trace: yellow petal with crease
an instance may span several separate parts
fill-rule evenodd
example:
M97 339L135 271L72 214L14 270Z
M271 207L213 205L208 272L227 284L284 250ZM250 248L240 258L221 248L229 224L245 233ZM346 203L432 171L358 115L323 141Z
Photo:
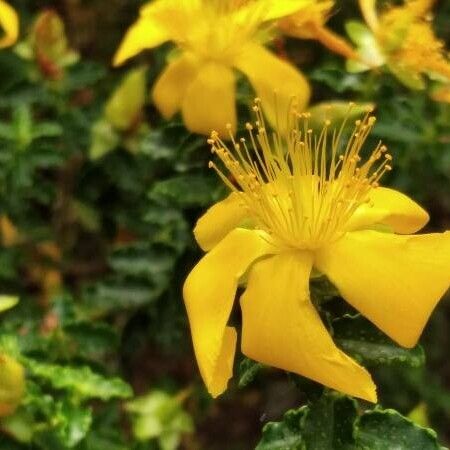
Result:
M185 125L190 130L197 133L208 135L214 130L218 132L221 137L226 138L229 132L225 125L231 124L230 132L234 133L236 129L235 90L235 77L233 71L228 67L218 63L210 62L200 68L198 75L190 85L183 100L182 107L182 112Z
M224 238L228 233L241 224L246 217L247 213L238 194L233 192L225 199L213 205L198 221L194 230L195 237L198 243L203 250L208 251Z
M404 234L411 234L416 232L423 228L429 220L429 215L423 208L403 193L392 189L382 187L378 187L369 193L369 203L363 204L358 208L350 219L346 228L349 230L355 230L373 227L375 225L380 224L389 226L395 233Z
M287 114L294 98L295 98L297 109L301 111L305 109L310 99L310 87L305 77L293 66L277 57L262 46L258 44L249 43L245 47L235 62L236 67L246 75L255 90L257 95L261 100L264 111L272 124L278 124L277 128L282 132L286 131L287 125Z
M309 297L309 280L313 259L310 253L291 252L279 255L256 262L249 273L248 286L241 299L241 305L243 317L242 350L245 355L257 361L304 376L344 393L371 401L376 403L376 389L369 373L336 347Z
M186 280L183 290L184 299L188 314L195 353L201 374L210 394L215 397L219 395L226 389L228 380L232 375L232 368L235 350L236 336L235 330L227 325L234 301L239 279L247 270L250 265L257 259L272 251L272 247L264 240L258 232L242 229L236 229L230 233L210 252L204 256L191 272Z
M14 9L7 3L2 0L0 0L0 49L14 44L18 38L19 28L19 20L17 15Z
M324 249L317 252L315 264L318 269L327 275L339 290L343 298L394 340L405 347L411 347L416 344L431 313L437 303L447 290L450 284L450 233L403 236L366 230L350 232L338 241Z
M197 75L199 68L199 61L191 54L185 53L174 60L170 62L154 85L152 96L155 104L161 113L166 119L170 119L181 107L183 100L188 88Z
M161 23L150 16L140 18L130 27L120 45L114 57L113 64L114 66L118 66L122 64L128 59L140 53L142 50L156 47L167 41L170 37L168 31Z

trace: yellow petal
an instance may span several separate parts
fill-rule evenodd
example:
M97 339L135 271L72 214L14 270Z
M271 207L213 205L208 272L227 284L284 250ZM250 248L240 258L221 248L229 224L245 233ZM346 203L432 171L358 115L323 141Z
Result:
M450 286L450 232L439 234L428 234L413 236L402 236L372 231L356 231L348 233L338 241L317 253L315 264L319 270L326 274L339 290L342 296L354 307L394 340L405 347L411 347L415 345L434 307Z
M2 31L3 33L0 39L0 49L11 45L15 43L18 37L19 29L19 22L18 17L14 9L8 4L2 0L0 0L0 35Z
M424 227L429 220L429 215L423 208L407 196L400 192L392 189L381 187L372 190L369 195L370 203L361 205L355 212L351 218L347 226L347 230L355 230L373 227L375 225L380 224L389 226L395 233L404 234L412 234Z
M368 372L336 347L309 298L309 280L313 259L312 255L308 253L293 252L282 254L256 262L249 273L248 286L241 299L241 305L243 317L242 350L245 355L257 361L305 376L329 387L353 396L376 402L376 393L374 384Z
M308 82L305 78L295 67L280 59L260 45L251 43L246 45L235 62L236 67L244 73L249 79L256 92L257 96L261 99L264 110L268 118L272 124L278 124L278 128L282 130L286 128L285 120L293 99L295 98L297 107L300 111L305 109L310 99L310 90Z
M208 135L214 130L218 132L221 137L228 137L229 132L225 125L231 124L230 132L234 133L236 129L235 90L235 79L233 71L228 67L218 63L211 62L202 66L196 78L190 85L183 100L182 107L182 112L185 125L190 130L197 133Z
M365 21L372 31L376 31L379 27L379 22L376 7L376 0L359 0L359 5Z
M231 193L228 197L212 206L198 221L194 230L195 237L198 243L203 250L207 251L211 249L216 245L231 231L241 224L248 214L243 206L242 201L237 193Z
M262 2L264 10L264 20L272 20L277 19L293 14L306 7L312 4L314 2L311 0L263 0Z
M161 113L166 119L170 119L181 107L183 99L189 86L198 74L199 66L199 61L192 55L188 53L184 53L173 61L172 60L156 82L153 89L152 96L155 104Z
M209 392L215 397L219 395L226 389L227 383L232 374L232 365L234 356L236 339L235 330L227 326L228 321L234 301L239 279L254 261L272 250L258 232L242 229L235 229L207 254L200 261L194 268L186 280L183 290L184 301L187 309L195 352L201 374Z
M114 66L118 66L122 64L128 59L141 52L142 50L156 47L167 41L170 37L166 28L151 16L146 16L140 18L130 27L120 45L114 57L113 64Z

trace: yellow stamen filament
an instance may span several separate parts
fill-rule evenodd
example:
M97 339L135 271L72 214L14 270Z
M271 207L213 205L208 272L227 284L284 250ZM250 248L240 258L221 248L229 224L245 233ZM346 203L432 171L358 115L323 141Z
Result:
M259 100L257 99L253 108L257 118L254 124L247 123L248 139L242 138L238 141L230 134L232 144L229 148L214 131L208 142L225 167L229 177L214 163L210 161L210 167L214 169L229 188L240 195L244 206L259 228L267 232L276 245L302 249L315 249L340 237L346 230L346 224L357 208L368 200L370 190L376 188L380 179L386 171L391 170L392 157L380 142L366 161L362 160L360 153L364 143L376 120L369 112L363 119L355 122L355 126L346 146L342 150L343 136L348 119L344 120L339 129L330 130L330 122L326 120L320 133L315 135L309 127L309 114L292 112L292 122L287 138L276 132L268 136Z

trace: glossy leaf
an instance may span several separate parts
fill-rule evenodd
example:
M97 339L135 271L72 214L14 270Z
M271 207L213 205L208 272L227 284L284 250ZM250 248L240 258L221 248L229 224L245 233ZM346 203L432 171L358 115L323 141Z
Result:
M413 367L418 367L424 364L425 358L423 349L418 345L412 349L403 348L398 345L379 330L366 319L359 315L357 316L348 316L335 320L332 325L334 332L334 339L337 345L342 348L345 352L364 364L373 366L380 365L403 365Z

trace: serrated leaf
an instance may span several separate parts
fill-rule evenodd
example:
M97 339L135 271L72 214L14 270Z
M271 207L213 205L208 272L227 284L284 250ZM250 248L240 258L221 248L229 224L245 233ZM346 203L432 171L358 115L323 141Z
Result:
M142 243L138 243L122 247L116 249L109 259L110 266L116 271L127 275L138 276L145 276L156 281L161 277L166 276L170 273L174 266L175 262L175 255L171 250L163 246L152 246Z
M345 352L350 355L358 361L368 365L404 365L412 367L418 367L424 364L425 358L424 351L419 345L411 349L403 348L398 345L361 315L356 316L347 316L333 321L334 339L337 345Z
M88 357L95 357L118 348L119 338L117 333L113 328L106 324L98 322L67 322L63 328L65 333L77 347L78 354Z
M364 413L360 418L355 425L355 437L358 448L370 450L442 450L436 439L436 433L432 430L418 426L394 410L377 410Z
M51 421L45 426L40 425L36 430L33 436L33 441L40 447L46 450L49 449L55 450L73 448L81 442L86 436L92 424L92 411L88 408L83 408L72 404L66 401L55 403Z
M94 285L86 294L87 299L85 309L95 315L100 314L100 315L123 309L135 308L152 303L160 296L165 289L167 285L163 284L156 285L153 283L145 283L142 279L141 281L131 280L117 280L113 279L100 282Z
M240 363L239 368L239 387L243 388L252 382L262 368L264 367L263 364L259 363L248 358L244 358L242 362Z
M25 364L26 367L33 377L49 382L54 388L66 390L73 392L83 399L96 398L106 401L112 398L128 398L132 396L132 391L129 385L119 378L109 378L94 372L87 366L78 366L76 367L45 363L30 359L26 359Z
M285 413L281 422L271 422L266 424L263 429L262 438L254 450L304 450L304 441L301 432L301 423L307 411L307 407L303 407L297 410L291 410Z

